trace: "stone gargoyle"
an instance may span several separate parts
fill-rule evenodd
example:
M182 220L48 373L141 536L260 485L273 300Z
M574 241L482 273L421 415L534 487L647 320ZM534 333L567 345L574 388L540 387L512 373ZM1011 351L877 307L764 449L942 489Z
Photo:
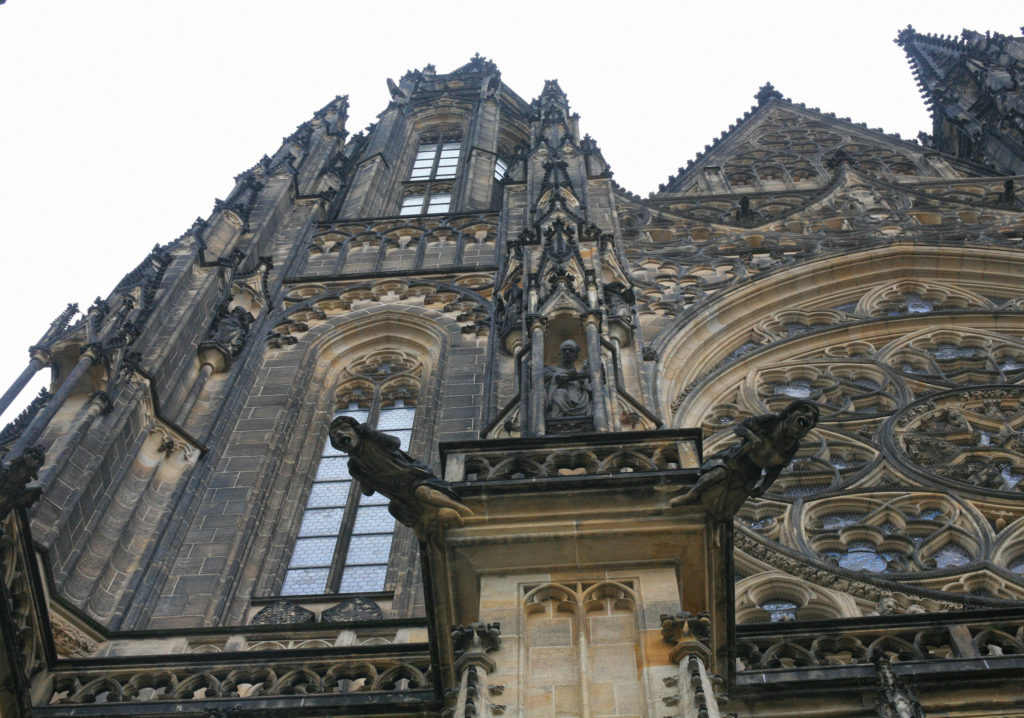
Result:
M710 457L702 466L698 483L685 494L672 498L669 503L672 508L701 503L717 521L731 520L747 498L761 496L797 454L800 442L816 424L819 416L819 409L813 402L797 399L777 414L767 414L745 419L733 429L741 441Z
M400 448L399 439L379 431L348 416L339 416L332 422L329 432L330 442L334 448L349 455L348 467L352 476L359 481L362 491L368 495L378 492L389 499L389 512L401 523L412 528L420 540L427 543L439 543L446 528L462 526L464 517L472 516L473 512L463 504L456 493L426 465L414 459Z

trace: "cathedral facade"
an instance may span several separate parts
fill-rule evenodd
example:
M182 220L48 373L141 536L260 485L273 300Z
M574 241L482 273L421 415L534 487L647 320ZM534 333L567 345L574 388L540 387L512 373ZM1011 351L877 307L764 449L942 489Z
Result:
M365 133L346 132L347 98L334 99L237 180L232 193L178 239L156 248L110 292L82 312L72 304L43 334L0 406L8 406L37 371L49 369L53 385L0 434L0 715L5 716L570 716L1024 716L1024 198L1024 38L965 32L958 38L924 35L908 27L897 35L932 113L934 127L912 142L787 99L769 83L734 125L645 199L618 185L595 139L585 134L556 80L528 102L503 83L497 66L480 56L446 75L429 65L388 83L392 100Z

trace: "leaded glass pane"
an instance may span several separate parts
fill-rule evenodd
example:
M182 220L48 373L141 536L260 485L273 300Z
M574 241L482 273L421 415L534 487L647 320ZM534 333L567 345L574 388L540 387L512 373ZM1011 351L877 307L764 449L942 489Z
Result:
M387 505L390 501L381 494L376 492L371 495L364 495L360 497L359 505L364 506Z
M830 514L821 517L822 528L828 530L832 530L855 524L862 518L863 514L855 512L842 512L838 513Z
M337 457L329 456L322 459L317 471L316 477L315 481L332 481L347 480L351 479L347 464L349 460L343 455Z
M332 560L337 540L335 536L328 538L306 538L297 540L289 567L296 568L329 566Z
M381 410L377 428L382 431L387 431L393 429L409 429L412 427L415 414L415 408L394 408Z
M400 215L413 215L418 214L421 212L425 195L419 194L415 195L411 195L404 198L402 206L400 210Z
M401 450L408 450L410 438L411 438L411 430L392 430L387 433L399 439Z
M364 566L348 567L345 571L341 584L340 591L344 593L349 592L374 592L383 591L386 573L386 565L379 566Z
M969 554L962 548L958 545L953 543L948 543L933 555L937 568L942 568L962 565L970 562L971 558Z
M796 620L796 612L798 608L797 604L790 601L777 600L764 603L761 608L770 613L770 622L789 621Z
M451 193L440 193L431 196L428 213L437 213L446 212L450 206L451 198Z
M386 506L364 506L359 508L354 525L353 532L357 534L368 533L383 533L393 531L394 519L387 511Z
M281 591L282 595L297 595L320 594L325 593L329 569L300 569L296 570L287 570Z
M838 565L844 568L856 571L866 571L878 573L884 572L888 565L887 560L877 552L873 545L866 543L857 542L849 544L847 553L839 558Z
M346 561L346 572L355 564L386 564L389 557L392 539L392 534L353 536L350 542L348 554Z
M351 484L350 482L321 482L313 485L306 508L345 507Z
M336 536L340 529L344 510L343 508L332 508L328 509L306 509L299 532L299 537L318 536Z

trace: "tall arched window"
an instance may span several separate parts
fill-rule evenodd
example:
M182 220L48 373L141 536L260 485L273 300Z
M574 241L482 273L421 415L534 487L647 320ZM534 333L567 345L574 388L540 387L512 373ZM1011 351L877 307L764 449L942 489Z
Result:
M410 215L446 213L450 210L452 198L452 181L456 177L461 151L461 133L457 129L438 132L428 132L420 136L420 140L410 173L404 188L403 201L399 211L400 215Z
M410 173L409 180L414 181L422 181L438 179L450 179L455 177L461 149L461 139L459 131L450 131L439 134L426 134L421 137L414 163Z
M365 495L348 471L346 455L334 449L326 438L281 591L282 595L379 592L384 590L395 520L387 511L388 500L379 494ZM334 416L347 415L400 439L402 449L408 449L415 417L421 366L416 358L401 352L380 352L359 362L347 372L351 377L336 392L338 410Z

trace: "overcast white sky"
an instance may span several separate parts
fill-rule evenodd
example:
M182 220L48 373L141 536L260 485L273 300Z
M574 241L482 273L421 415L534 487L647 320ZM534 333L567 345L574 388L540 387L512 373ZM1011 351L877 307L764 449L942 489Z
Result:
M645 196L748 109L759 86L769 79L786 97L911 138L930 124L902 52L891 40L910 22L920 31L955 34L965 27L1017 35L1024 16L1014 1L846 2L585 2L330 2L323 0L178 0L171 2L92 0L9 0L0 7L0 158L0 298L5 328L0 354L0 394L27 363L27 349L70 300L87 306L98 293L104 295L157 244L174 239L232 189L232 177L274 151L292 130L338 93L350 95L352 134L367 126L389 101L384 79L430 63L447 73L478 52L496 61L507 85L528 100L539 94L545 79L558 78L584 129L597 139L619 183ZM18 408L36 392L32 386L22 394Z

